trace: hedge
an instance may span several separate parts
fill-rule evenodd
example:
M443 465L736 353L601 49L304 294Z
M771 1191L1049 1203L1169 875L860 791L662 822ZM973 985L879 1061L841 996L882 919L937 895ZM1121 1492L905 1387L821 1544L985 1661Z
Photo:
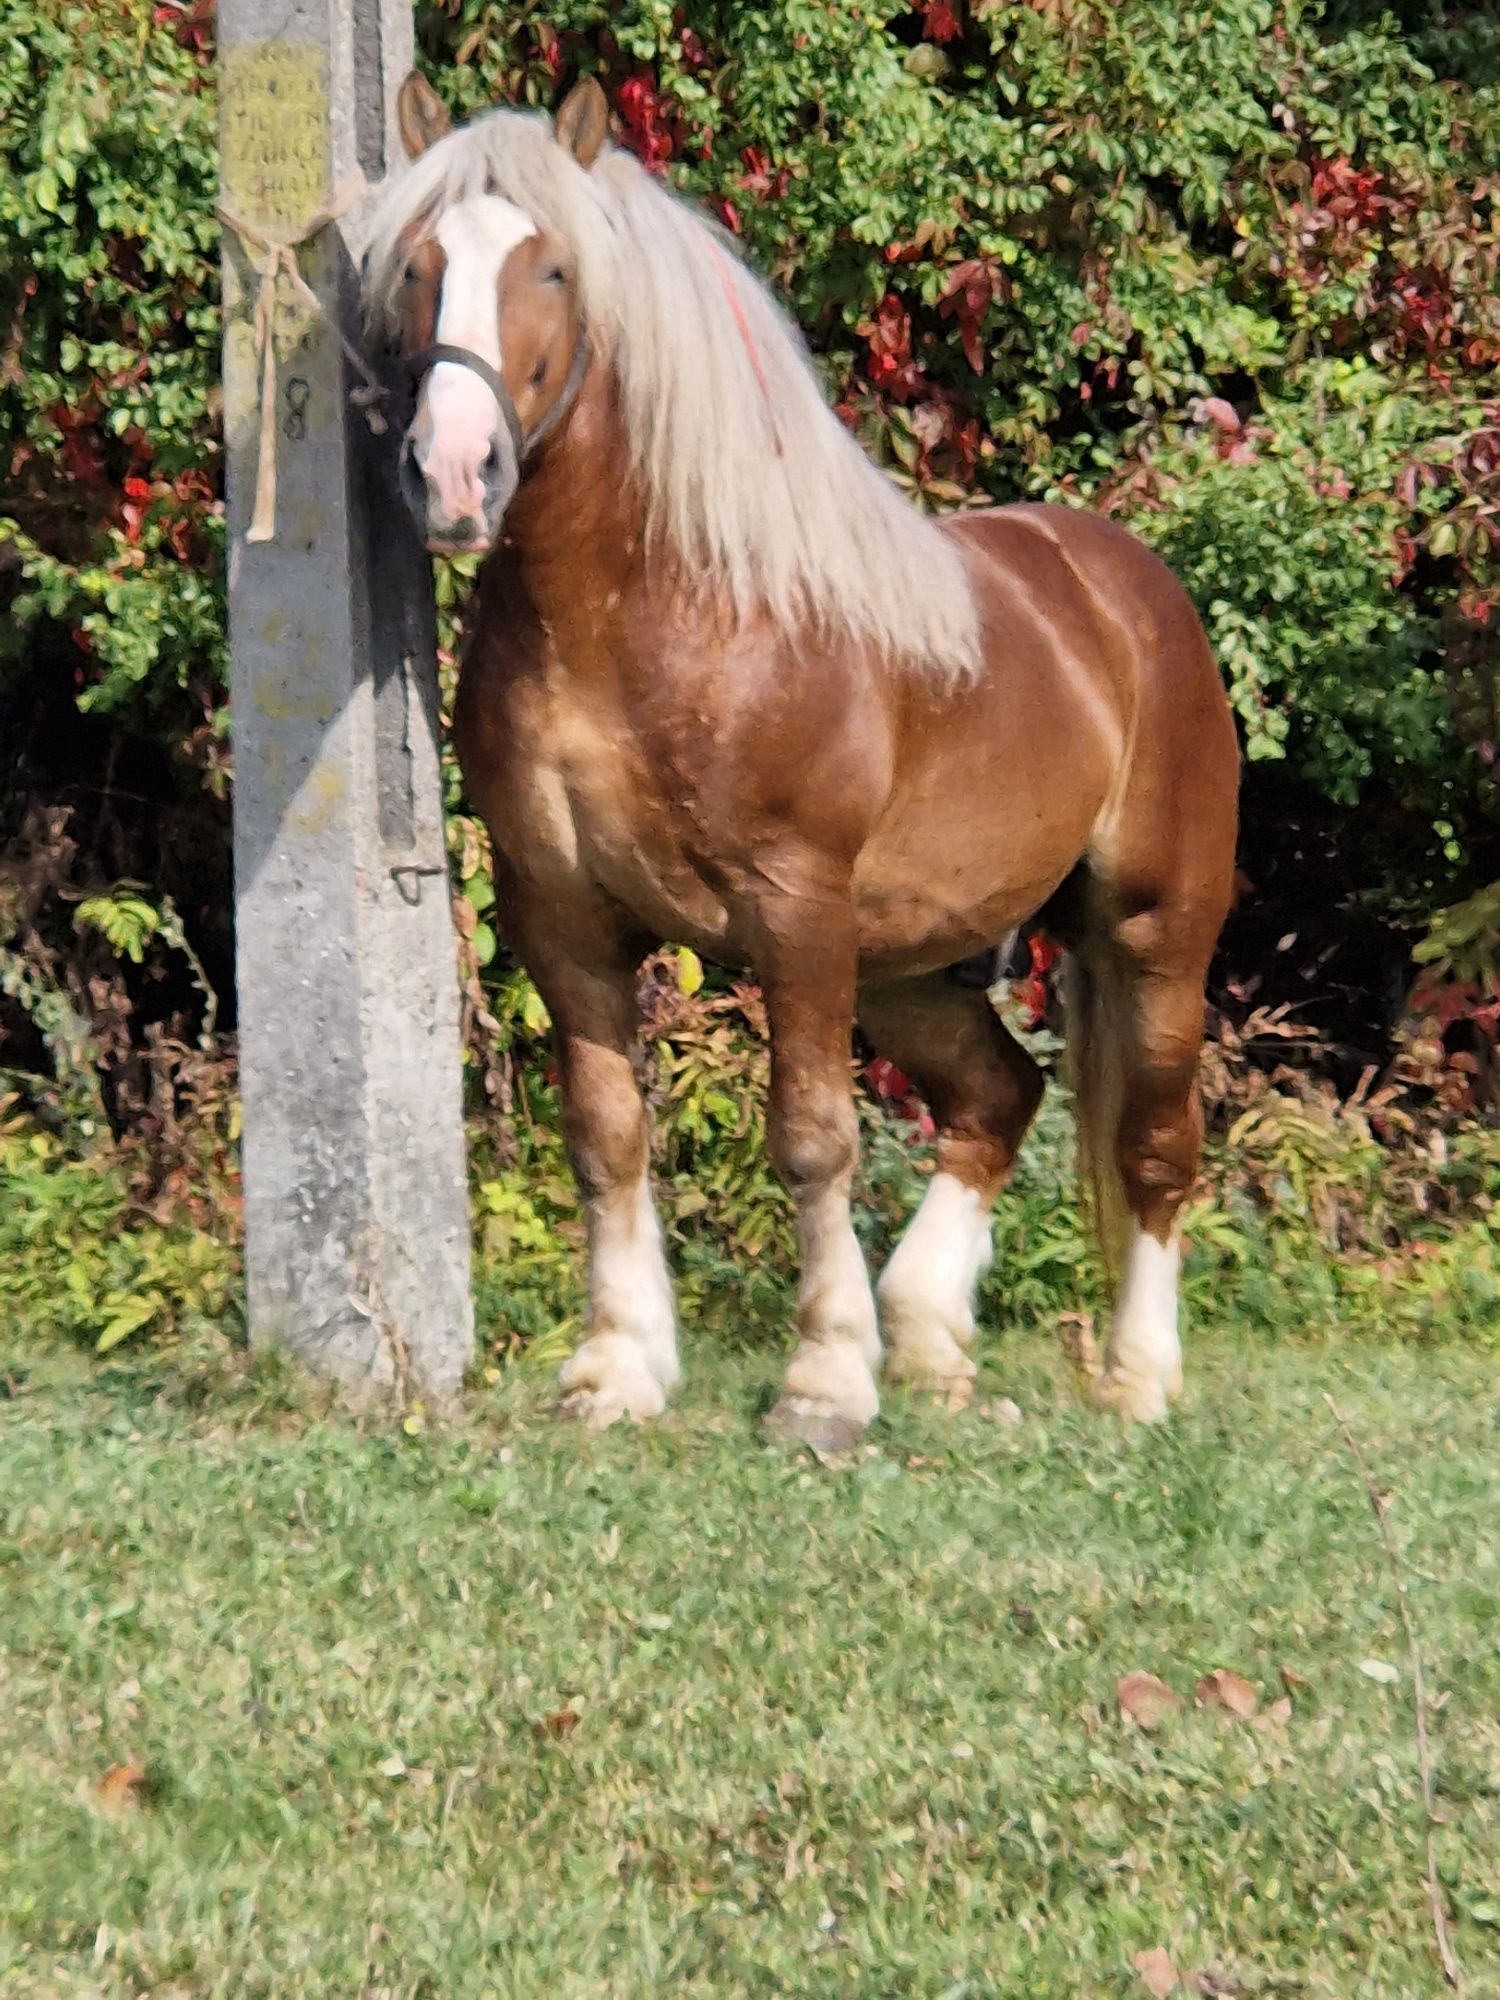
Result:
M732 229L808 331L841 411L923 506L1047 497L1114 511L1160 548L1194 592L1229 680L1249 755L1347 819L1351 890L1412 913L1479 888L1495 867L1497 508L1500 503L1500 28L1471 9L1417 0L1395 13L1349 0L921 0L907 8L873 4L544 0L522 11L480 0L419 8L422 61L461 114L498 101L548 105L585 70L606 81L623 140ZM158 748L186 784L223 784L224 739L212 0L10 0L0 32L0 514L0 854L55 773L34 743L24 770L13 747L28 704L60 688L117 739ZM1360 832L1396 817L1401 859Z

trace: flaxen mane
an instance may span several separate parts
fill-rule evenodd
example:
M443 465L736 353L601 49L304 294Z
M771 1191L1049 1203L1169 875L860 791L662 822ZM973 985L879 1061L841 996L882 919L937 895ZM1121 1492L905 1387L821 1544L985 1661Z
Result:
M806 621L854 632L904 664L957 678L977 670L977 619L960 551L935 523L917 512L867 458L827 405L800 336L726 238L658 183L629 155L609 147L589 172L553 139L549 120L501 110L439 140L386 191L373 218L366 260L368 301L376 316L387 311L403 271L401 238L408 225L482 193L500 194L571 245L589 335L612 363L654 530L664 535L689 565L718 577L741 616L762 608L793 635Z

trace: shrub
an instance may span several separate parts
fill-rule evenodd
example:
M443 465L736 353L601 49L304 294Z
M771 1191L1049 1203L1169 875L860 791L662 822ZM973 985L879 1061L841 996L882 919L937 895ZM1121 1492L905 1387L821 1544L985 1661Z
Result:
M1340 825L1352 890L1425 912L1493 877L1494 639L1500 487L1499 63L1492 22L1411 0L1392 15L1361 0L915 0L915 5L544 0L520 13L489 0L438 0L419 15L424 60L460 113L500 100L549 105L578 72L605 78L626 144L717 213L807 328L840 409L923 506L1047 496L1111 508L1159 546L1192 589L1221 654L1252 759L1280 764L1334 809L1380 807ZM7 470L0 548L0 854L66 780L48 757L61 685L108 735L99 766L112 779L119 745L148 746L175 784L224 785L212 0L13 0L0 31L0 458ZM475 1058L497 1102L542 1062L527 997L492 935L483 847L450 777ZM222 921L222 881L183 881L195 838L123 867L80 853L78 894L133 874L154 908L169 894L220 988L229 983L204 934ZM75 936L67 895L37 920L53 953ZM693 1143L717 1159L726 1136L705 1128Z

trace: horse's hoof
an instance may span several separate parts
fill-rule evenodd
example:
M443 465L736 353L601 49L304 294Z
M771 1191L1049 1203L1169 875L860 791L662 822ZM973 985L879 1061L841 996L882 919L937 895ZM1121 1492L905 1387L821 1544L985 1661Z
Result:
M1128 1422L1159 1423L1167 1417L1174 1392L1168 1384L1156 1378L1105 1369L1091 1383L1091 1397L1096 1406L1114 1411Z
M806 1445L817 1454L831 1456L852 1450L864 1433L865 1425L831 1405L792 1395L783 1395L765 1418L766 1429L777 1439Z
M886 1383L903 1388L918 1397L930 1399L941 1407L954 1411L961 1410L969 1404L975 1392L977 1369L972 1360L955 1349L954 1355L944 1357L944 1366L934 1367L926 1355L908 1356L893 1352L887 1359L884 1374Z
M661 1416L666 1408L666 1389L633 1347L615 1336L590 1338L563 1366L559 1374L560 1414L594 1430L604 1430L625 1416L639 1423Z
M649 1376L634 1381L584 1385L571 1388L561 1398L558 1405L559 1414L592 1430L605 1430L624 1417L638 1423L659 1417L666 1408L666 1398L659 1385Z
M634 1416L625 1401L612 1394L590 1389L582 1389L560 1398L557 1407L559 1416L591 1430L605 1430L622 1418Z

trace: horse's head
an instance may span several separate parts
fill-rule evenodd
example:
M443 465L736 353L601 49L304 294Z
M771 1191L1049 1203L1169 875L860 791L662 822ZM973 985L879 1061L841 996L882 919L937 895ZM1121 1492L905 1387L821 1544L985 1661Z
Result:
M564 416L579 388L588 357L568 248L514 204L493 193L481 193L447 206L413 227L405 243L406 261L395 317L400 348L417 383L416 407L401 450L401 489L418 528L433 552L482 552L494 544L529 457ZM587 169L607 138L608 108L600 86L590 78L574 88L555 119L555 138ZM449 132L448 113L425 80L414 73L401 88L399 126L408 153L415 159Z

